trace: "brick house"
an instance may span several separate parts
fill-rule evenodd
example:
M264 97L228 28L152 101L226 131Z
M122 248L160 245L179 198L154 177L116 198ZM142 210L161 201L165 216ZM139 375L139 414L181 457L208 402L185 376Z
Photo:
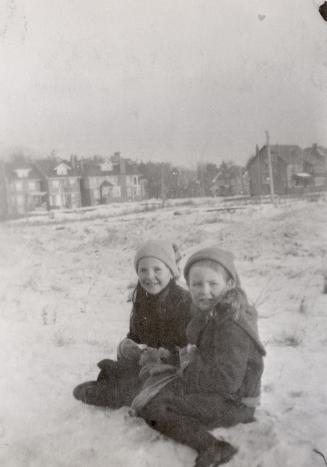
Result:
M72 155L71 161L50 159L37 160L36 164L42 175L45 182L47 193L47 203L49 209L68 208L76 208L81 207L81 173L80 166Z
M317 187L327 187L327 149L316 144L313 144L312 147L304 149L304 166L303 168L305 173L310 175L312 184Z
M275 193L280 195L290 193L295 190L298 183L296 175L303 173L303 162L304 154L302 149L296 145L271 145L270 147L274 187ZM265 145L260 149L256 147L256 153L249 161L247 165L247 169L249 176L250 194L255 196L258 195L268 195L270 192L270 186L268 157L267 146Z
M35 165L35 164L29 161L24 160L20 161L9 162L4 164L4 186L6 193L6 211L9 216L22 215L37 209L45 209L46 205L46 191L41 173Z
M91 159L83 159L81 163L82 183L81 188L83 205L89 205L104 204L117 201L134 201L144 199L146 195L145 179L139 172L133 162L120 156L118 152L106 159L98 157Z

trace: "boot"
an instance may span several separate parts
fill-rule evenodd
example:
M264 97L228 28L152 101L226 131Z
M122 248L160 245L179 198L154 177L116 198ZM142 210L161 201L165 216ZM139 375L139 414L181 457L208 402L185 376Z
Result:
M88 404L103 407L109 407L115 409L122 407L124 403L120 396L117 392L115 386L111 386L111 387L107 384L100 381L89 381L79 385L73 390L73 394L76 399Z
M212 445L205 450L199 453L196 459L195 466L193 467L216 467L220 465L228 462L234 455L238 451L232 445L226 442L217 440L217 442Z

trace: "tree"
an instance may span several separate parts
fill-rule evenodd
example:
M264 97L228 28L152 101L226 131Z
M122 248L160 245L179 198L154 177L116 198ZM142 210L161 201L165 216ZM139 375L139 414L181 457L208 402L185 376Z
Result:
M213 180L217 173L218 173L218 169L215 163L204 163L206 164L199 163L197 167L197 178L200 188L200 196L211 196L211 192L210 188Z
M150 198L160 198L162 190L162 172L161 163L150 162L145 162L147 163L142 162L137 165L139 171L145 178L148 182L147 186L148 192Z
M190 196L195 196L195 191L194 186L196 179L196 174L193 170L182 167L173 166L169 163L159 163L150 161L146 163L142 162L136 165L138 169L148 182L147 186L148 188L148 193L150 198L159 198L163 199L170 198L178 198Z

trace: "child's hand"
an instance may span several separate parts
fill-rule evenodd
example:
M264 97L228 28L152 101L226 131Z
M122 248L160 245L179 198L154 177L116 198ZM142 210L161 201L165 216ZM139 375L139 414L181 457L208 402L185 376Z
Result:
M140 365L142 366L146 364L153 363L159 363L157 364L163 363L167 363L171 354L170 354L169 350L166 349L162 347L158 348L160 349L145 346L141 351L139 362Z
M171 355L170 351L162 347L161 346L158 350L160 360L164 363L168 362L169 359Z
M160 349L153 348L147 346L141 351L139 361L139 365L142 366L152 363L159 363L161 362L160 357Z
M141 353L141 349L139 345L131 339L127 338L125 338L119 343L118 348L117 354L118 360L122 359L130 361L138 361L140 357Z

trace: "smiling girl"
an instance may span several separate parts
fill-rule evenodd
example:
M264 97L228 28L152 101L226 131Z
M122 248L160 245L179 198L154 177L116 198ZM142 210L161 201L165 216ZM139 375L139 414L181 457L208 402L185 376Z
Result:
M184 275L192 297L192 318L187 327L188 346L180 351L180 366L178 370L163 366L163 378L158 382L159 368L154 368L145 382L142 390L134 400L132 406L138 415L144 418L151 427L179 442L187 445L198 452L194 467L215 467L228 462L237 451L232 445L213 436L210 430L217 427L229 427L241 423L248 423L254 421L254 413L260 399L260 387L265 351L258 334L256 310L249 303L245 293L240 287L240 283L231 252L212 246L197 251L187 261L184 270ZM166 374L169 369L171 376Z
M138 278L138 282L133 294L133 306L130 321L129 331L125 339L121 341L118 347L117 361L106 359L97 363L101 370L97 380L84 383L77 386L73 393L75 398L89 404L114 408L130 404L140 387L139 375L140 367L139 362L142 351L148 347L158 349L163 361L175 364L179 361L178 348L187 345L186 328L191 316L190 311L191 298L189 293L177 284L176 280L179 276L178 261L180 257L178 250L172 243L163 240L155 241L151 240L143 244L136 253L134 260L134 265Z

